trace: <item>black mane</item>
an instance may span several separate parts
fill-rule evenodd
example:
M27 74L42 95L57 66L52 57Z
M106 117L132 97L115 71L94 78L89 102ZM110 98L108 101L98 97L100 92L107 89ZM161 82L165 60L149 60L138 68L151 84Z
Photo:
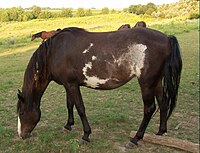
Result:
M41 37L42 33L46 31L42 31L40 32L39 32L35 34L32 35L35 37Z
M27 100L26 101L27 105L26 104L27 109L31 110L33 106L33 104L32 100L27 99L26 94L28 93L23 93L27 91L27 88L31 88L31 91L35 89L34 88L33 86L35 86L37 82L37 84L40 84L44 78L45 77L47 76L46 63L47 65L47 59L49 48L49 41L45 41L45 42L41 44L33 54L29 62L25 72L24 79L24 84L22 90L22 98ZM18 102L17 107L17 112L19 112L20 104L20 102ZM35 77L39 78L37 79L39 80L35 80ZM30 98L32 98L31 96Z
M68 27L63 29L62 28L61 32L69 31L70 32L74 32L87 31L85 29L76 27Z

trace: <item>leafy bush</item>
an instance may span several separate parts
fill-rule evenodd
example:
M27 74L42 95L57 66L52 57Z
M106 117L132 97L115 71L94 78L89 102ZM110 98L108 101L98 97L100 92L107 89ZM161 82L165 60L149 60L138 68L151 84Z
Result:
M61 14L62 17L73 17L72 9L70 8L65 8L67 9L62 9Z
M76 14L77 17L81 17L85 16L85 10L82 8L78 8Z
M47 19L52 17L52 13L46 10L44 11L43 11L39 14L38 18L41 19Z
M200 18L200 15L197 13L191 13L189 17L189 19L196 19Z
M101 14L109 14L109 8L105 7L103 9L102 7Z

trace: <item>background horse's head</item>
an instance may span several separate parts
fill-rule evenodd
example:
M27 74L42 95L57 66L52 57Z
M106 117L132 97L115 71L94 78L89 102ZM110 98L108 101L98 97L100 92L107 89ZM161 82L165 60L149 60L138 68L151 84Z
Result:
M146 27L146 23L143 21L138 21L135 25L134 27Z
M31 40L32 41L36 38L35 35L32 35Z
M117 29L119 30L123 30L130 29L131 28L130 24L126 24L122 25L122 26Z
M31 41L32 41L36 38L37 38L41 37L43 32L47 32L46 31L42 31L37 33L36 33L32 35Z

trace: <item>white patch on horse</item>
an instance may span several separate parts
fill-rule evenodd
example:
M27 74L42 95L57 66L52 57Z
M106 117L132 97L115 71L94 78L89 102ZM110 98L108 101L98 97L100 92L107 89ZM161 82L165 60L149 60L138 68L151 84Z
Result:
M92 61L96 60L98 58L96 56L92 56Z
M89 47L83 51L84 54L88 52L89 52L89 51L93 45L93 43L90 43Z
M147 48L147 46L142 44L132 44L128 46L128 52L123 54L117 61L115 60L114 62L117 62L119 66L120 65L124 63L125 63L125 61L129 63L130 71L130 76L136 75L139 78L141 74L141 70L144 66L145 55L145 51Z
M99 77L95 76L88 76L87 73L88 69L92 69L92 64L93 63L89 62L86 64L85 65L82 70L83 70L83 73L85 77L84 83L86 83L86 85L92 87L92 88L96 88L100 86L98 85L104 84L110 79L100 79Z
M18 117L18 134L20 137L21 133L21 122L19 116Z

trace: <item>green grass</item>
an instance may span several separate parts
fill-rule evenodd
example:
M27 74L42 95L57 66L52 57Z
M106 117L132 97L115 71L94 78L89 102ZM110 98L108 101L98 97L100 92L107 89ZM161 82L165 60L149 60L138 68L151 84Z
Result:
M42 112L41 120L33 132L33 136L29 139L23 141L18 138L17 129L17 116L16 112L17 94L17 89L22 87L23 77L26 66L35 49L39 43L39 41L29 43L29 35L33 32L40 31L43 29L52 29L61 28L74 25L94 31L113 30L117 29L121 24L128 23L134 24L136 20L132 20L132 15L127 19L119 14L117 18L108 15L104 20L101 15L94 21L94 17L90 17L77 19L70 19L62 20L56 19L45 21L45 20L20 23L11 23L1 27L0 30L4 29L0 37L0 41L5 40L15 34L16 43L14 47L9 50L9 46L1 45L0 56L0 148L0 152L11 153L22 152L32 153L55 152L76 152L99 153L105 152L110 153L123 152L123 147L129 140L129 135L131 130L137 130L141 121L143 114L143 108L140 90L136 79L117 89L109 91L103 91L93 90L82 87L81 89L86 109L87 116L92 129L91 142L88 146L80 146L78 143L83 132L82 125L76 110L75 111L75 124L71 132L65 133L61 130L67 120L66 97L64 88L53 82L49 85L43 97L41 106ZM190 22L186 25L179 23L187 21L167 21L162 23L161 21L149 21L153 19L146 19L151 27L155 27L169 34L176 33L182 50L183 64L183 68L178 101L177 106L168 123L168 136L188 140L195 143L199 142L198 132L199 133L198 123L199 119L199 67L198 63L199 53L197 21ZM140 147L126 152L142 152L167 153L184 152L176 149L146 143L142 143ZM151 121L146 132L152 134L157 132L159 125L159 114L157 114ZM175 130L175 127L180 124L179 130ZM8 27L11 29L11 34L7 36L9 32ZM20 44L21 42L23 46L16 46ZM2 55L8 52L11 54ZM29 48L30 44L34 47Z

